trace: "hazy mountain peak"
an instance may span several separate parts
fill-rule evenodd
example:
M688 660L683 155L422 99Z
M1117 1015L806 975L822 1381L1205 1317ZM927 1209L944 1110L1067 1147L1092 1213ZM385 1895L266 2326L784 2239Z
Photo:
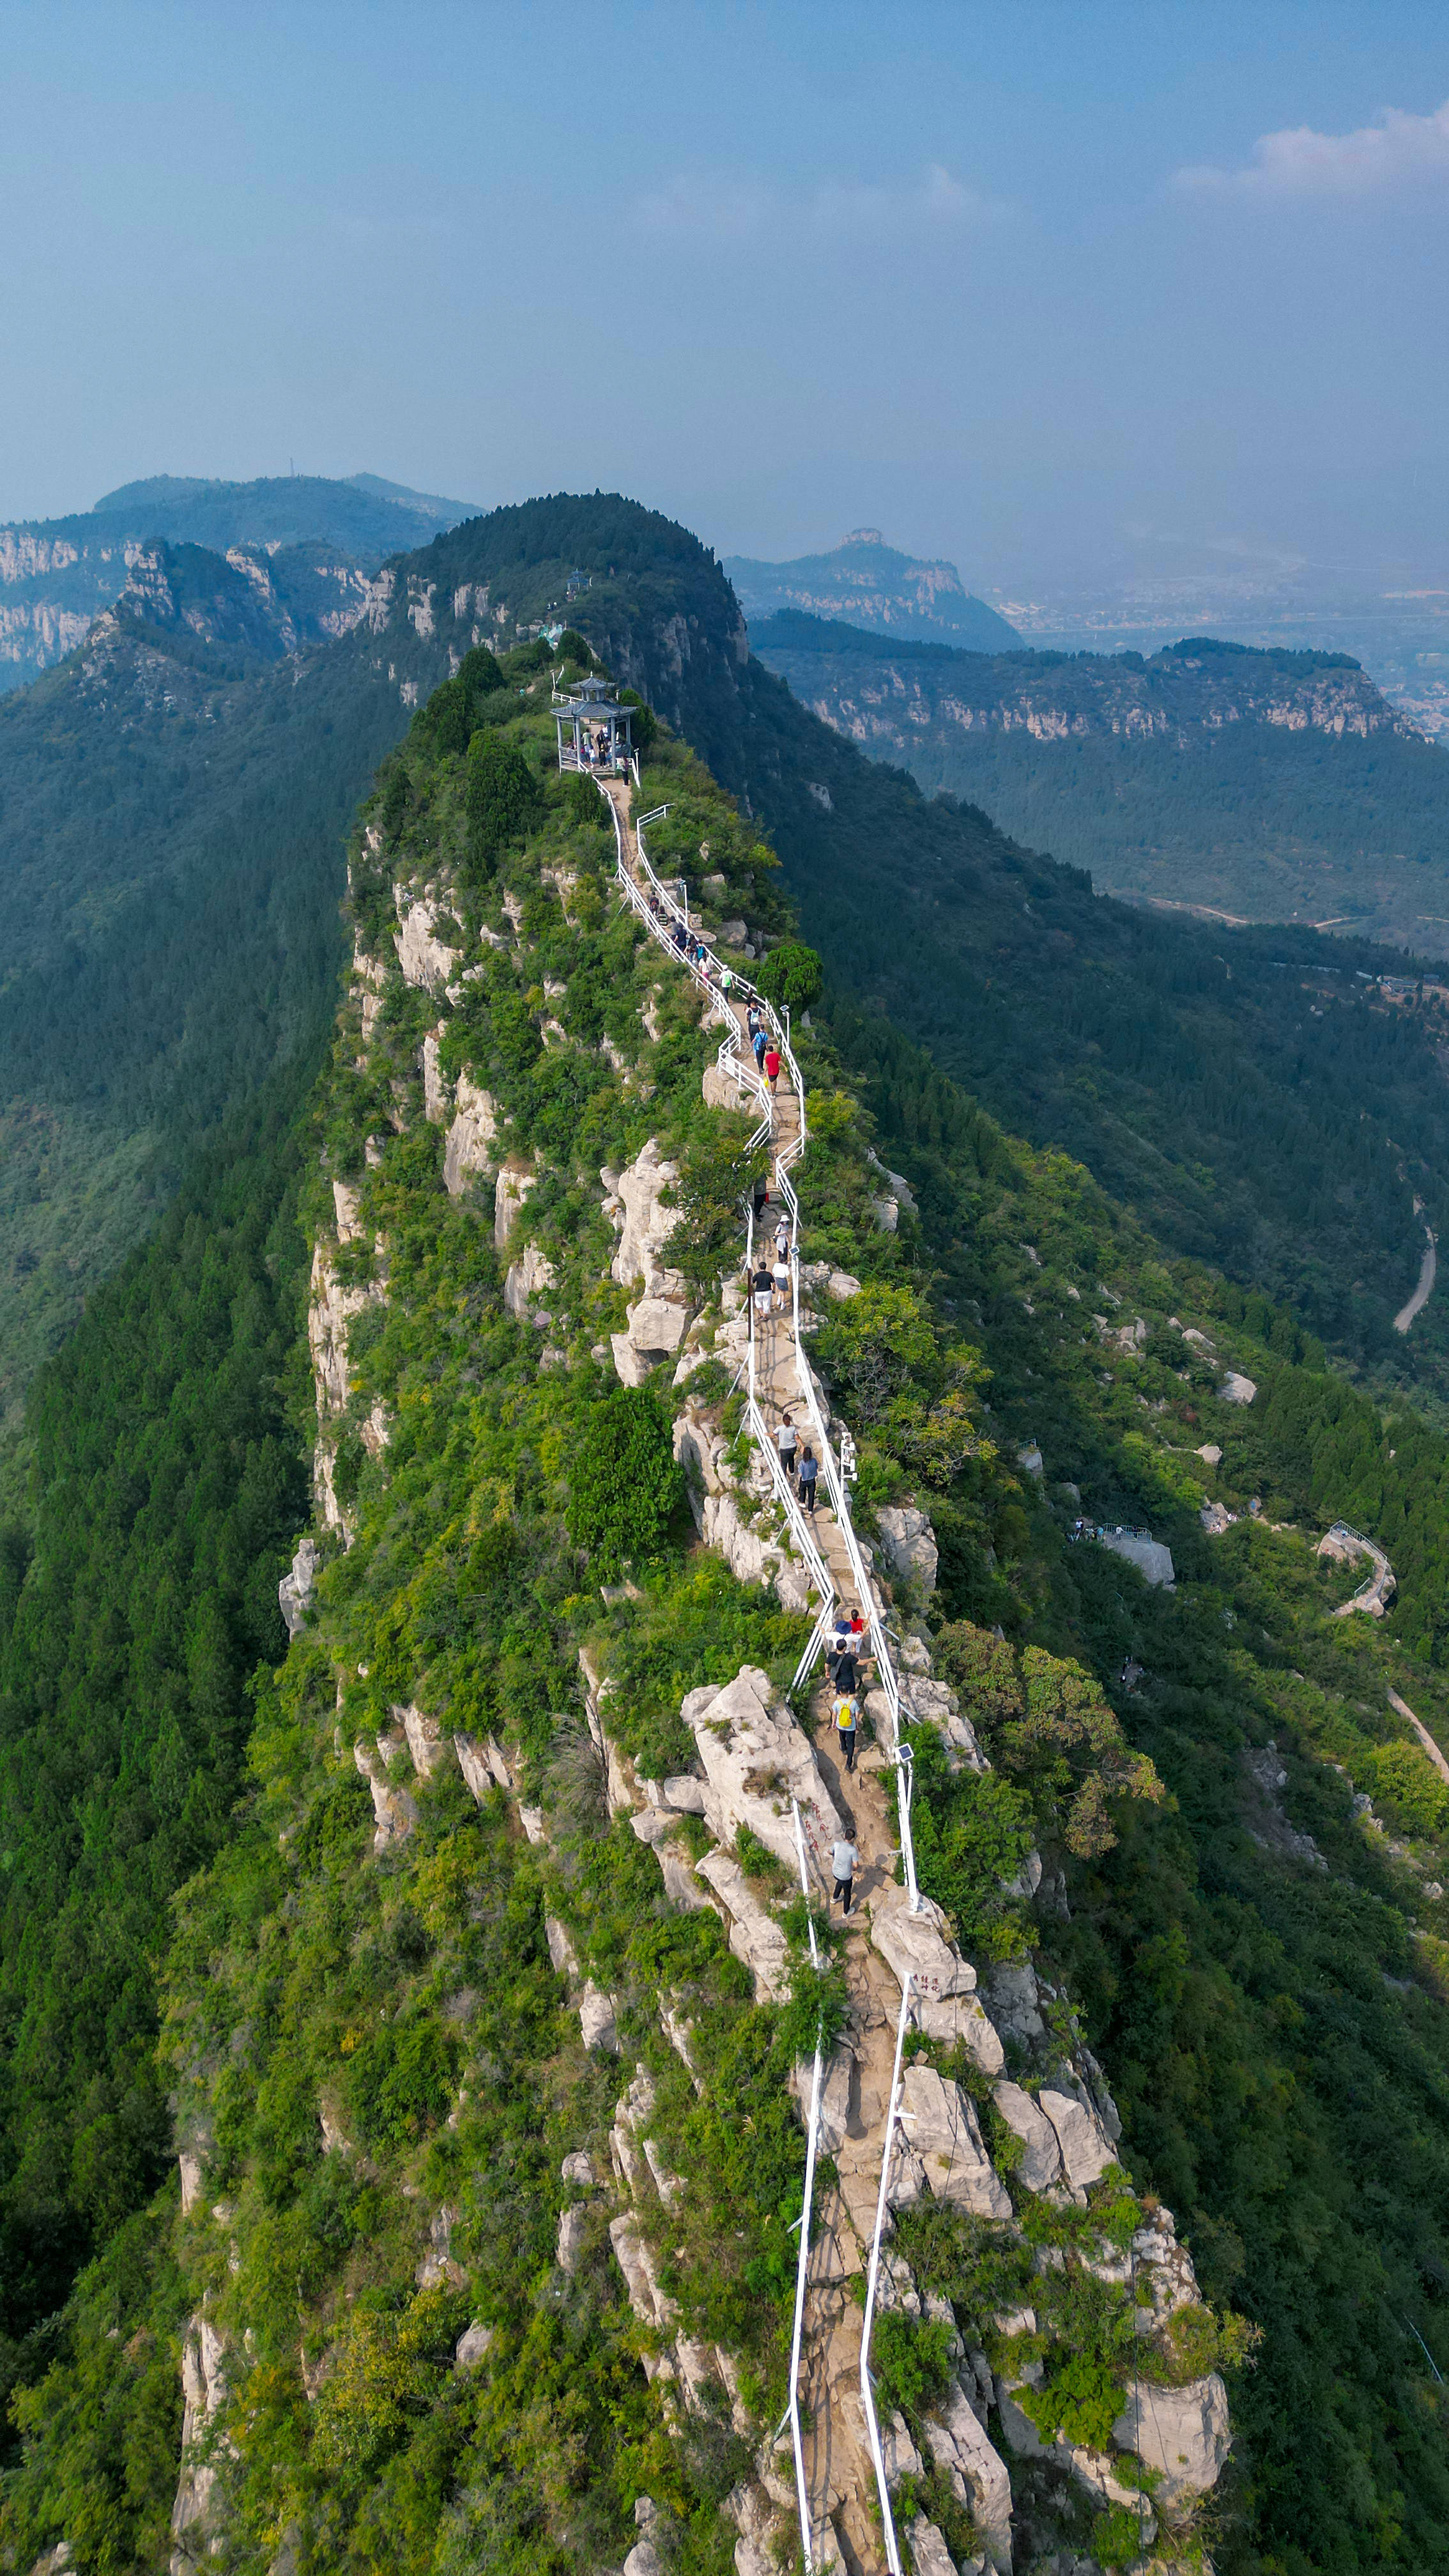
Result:
M861 528L848 533L831 551L776 563L744 558L726 558L724 567L751 621L794 609L829 619L841 619L901 638L943 641L967 650L999 652L1018 640L1014 629L988 605L967 591L957 567L946 559L917 559L890 545L881 529Z

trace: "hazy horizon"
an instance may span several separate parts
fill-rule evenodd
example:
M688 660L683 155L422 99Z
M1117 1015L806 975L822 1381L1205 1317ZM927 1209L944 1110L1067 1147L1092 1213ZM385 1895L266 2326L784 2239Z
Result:
M58 517L141 475L376 474L488 506L553 489L621 488L683 520L721 553L777 559L823 550L865 523L911 554L949 556L974 591L1100 583L1138 554L1309 568L1351 585L1449 580L1443 508L1447 353L1436 323L1449 208L1449 37L1425 7L1109 8L918 6L889 24L866 7L590 11L565 0L544 19L440 8L245 7L207 22L177 7L77 7L10 13L10 151L0 190L9 245L0 517Z

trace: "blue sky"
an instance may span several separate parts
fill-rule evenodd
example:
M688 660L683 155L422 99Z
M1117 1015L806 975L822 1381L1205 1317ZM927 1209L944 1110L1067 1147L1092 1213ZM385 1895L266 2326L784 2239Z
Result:
M0 517L61 512L141 473L376 472L487 504L553 488L622 487L684 519L723 551L792 554L871 522L914 551L951 554L979 584L1086 575L1136 530L1308 554L1323 562L1444 572L1449 431L1449 19L1441 5L1152 4L710 6L387 6L24 6L5 10Z

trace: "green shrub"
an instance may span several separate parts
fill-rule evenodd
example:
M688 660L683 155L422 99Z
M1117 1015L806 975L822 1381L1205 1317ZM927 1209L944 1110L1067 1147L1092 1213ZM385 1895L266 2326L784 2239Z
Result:
M801 940L785 940L773 949L757 969L754 981L762 995L779 1009L788 1006L793 1012L806 1008L818 995L822 982L822 963L817 953Z
M589 1553L597 1574L615 1576L627 1562L643 1562L657 1551L684 1492L683 1474L672 1453L669 1425L664 1410L650 1389L620 1388L590 1409L569 1466L568 1529L573 1541Z
M943 2320L916 2321L894 2308L876 2316L873 2327L871 2358L880 2411L898 2410L915 2415L946 2391L951 2375L951 2331Z
M503 848L523 838L542 805L539 784L518 746L492 728L484 728L468 742L465 805L468 828L468 875L471 883L486 882L492 875Z

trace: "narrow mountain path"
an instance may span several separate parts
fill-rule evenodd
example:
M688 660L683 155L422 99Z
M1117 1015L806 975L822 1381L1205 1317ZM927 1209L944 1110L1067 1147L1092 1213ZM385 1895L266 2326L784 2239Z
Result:
M844 1934L844 1960L851 2010L847 2041L853 2056L845 2134L834 2155L840 2186L818 2194L813 2220L800 2397L806 2415L805 2460L816 2568L838 2564L832 2518L837 2517L853 2569L873 2571L884 2566L873 2466L860 2390L861 2308L849 2284L865 2268L875 2225L901 1987L869 1940L869 1907L896 1879L900 1845L885 1778L887 1759L863 1727L856 1770L848 1775L833 1720L830 1689L823 1680L812 1695L810 1726L820 1771L860 1856L851 1918L843 1925L839 1907L831 1907L832 1928ZM755 1321L755 1388L768 1431L772 1438L787 1409L806 1438L793 1308ZM771 1204L757 1233L757 1250L772 1260L779 1162L788 1165L800 1132L799 1102L783 1071L771 1102ZM869 1617L869 1604L859 1601L847 1540L825 1495L823 1477L811 1528L840 1605ZM639 854L627 782L608 781L607 790L618 815L626 865L641 888L649 885ZM812 1847L809 1854L817 1896L828 1902L833 1882L831 1851ZM733 1012L748 1061L747 1001L717 994L719 1003Z
M1418 1282L1412 1294L1393 1319L1393 1328L1400 1334L1407 1334L1417 1316L1427 1303L1435 1284L1437 1264L1436 1239L1426 1224L1427 1247L1422 1257Z

